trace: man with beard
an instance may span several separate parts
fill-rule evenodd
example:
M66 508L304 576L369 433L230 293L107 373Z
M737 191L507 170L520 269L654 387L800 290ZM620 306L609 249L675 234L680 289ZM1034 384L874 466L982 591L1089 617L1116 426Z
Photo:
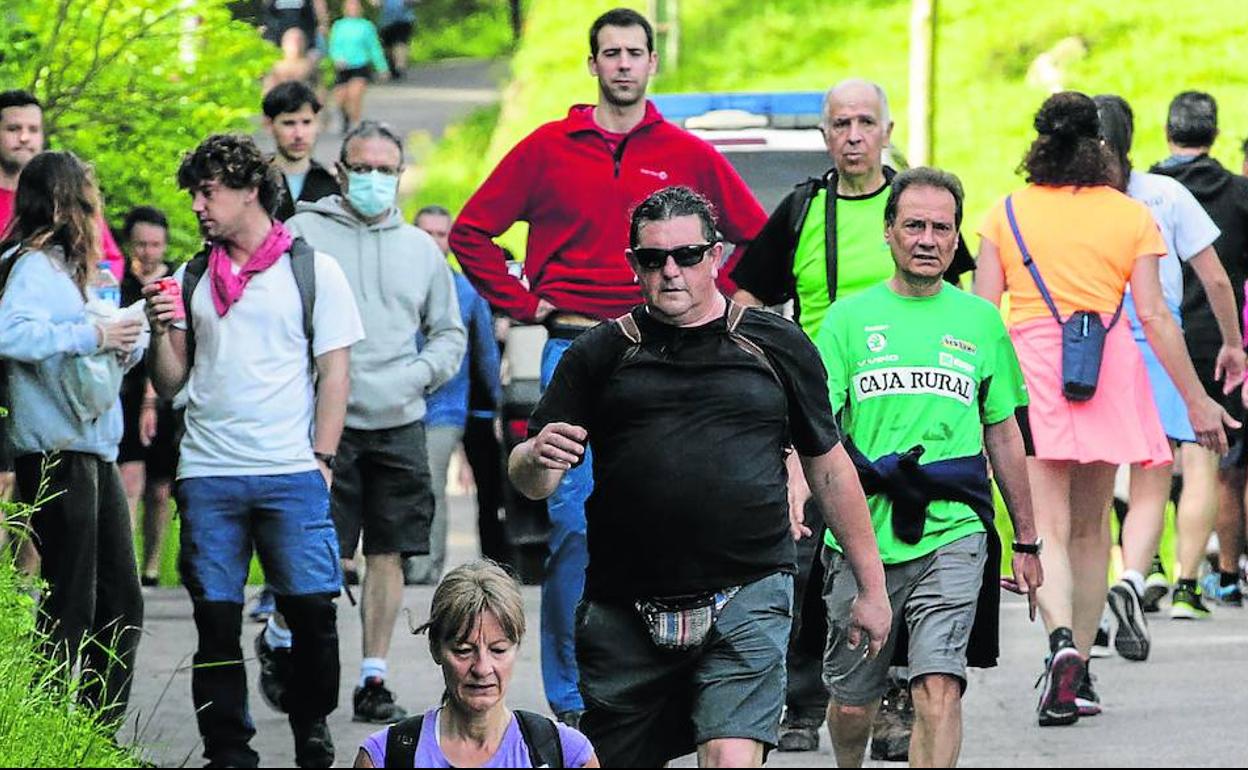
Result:
M629 210L655 190L672 185L687 185L708 199L715 208L725 241L740 245L752 239L767 219L764 211L732 167L715 148L669 122L644 98L648 81L658 68L651 24L631 9L614 9L599 17L590 28L588 70L599 82L598 104L573 106L566 118L541 126L511 150L462 210L451 232L450 244L468 278L491 305L521 322L546 324L551 336L542 355L541 382L544 387L573 339L599 322L622 315L641 301L641 294L627 260ZM552 710L564 721L574 725L584 707L579 691L573 635L573 614L582 591L587 559L584 504L592 488L592 450L578 467L567 474L548 502L552 529L542 604L541 643L544 686ZM503 250L492 241L520 220L529 224L525 266L527 285L508 273Z

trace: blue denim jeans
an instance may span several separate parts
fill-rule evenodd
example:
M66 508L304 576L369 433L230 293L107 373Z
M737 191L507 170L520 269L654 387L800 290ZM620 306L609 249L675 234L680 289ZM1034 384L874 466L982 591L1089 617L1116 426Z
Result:
M586 531L585 503L593 488L592 452L587 449L583 462L566 473L559 486L547 501L552 528L549 543L549 554L541 597L541 660L544 689L550 707L554 713L585 710L579 687L579 677L575 648L575 612L583 591L588 557ZM566 339L549 339L542 351L540 383L543 390L548 386L558 363L572 341Z
M253 549L257 551L280 612L284 614L292 634L290 683L281 705L295 721L316 720L337 707L339 667L335 598L342 584L336 532L329 511L329 492L319 470L302 473L182 479L177 486L177 501L182 520L179 565L183 581L191 595L198 640L192 673L192 695L206 759L215 766L256 767L259 757L248 745L256 730L247 704L247 689L240 638L244 586Z

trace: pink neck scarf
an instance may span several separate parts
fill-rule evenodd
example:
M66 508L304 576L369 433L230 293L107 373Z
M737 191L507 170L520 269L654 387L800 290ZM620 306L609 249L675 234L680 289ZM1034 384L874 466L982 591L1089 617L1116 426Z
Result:
M215 309L220 317L225 316L228 311L241 297L245 288L251 277L270 268L291 246L293 238L281 222L273 221L271 229L265 239L236 275L233 270L231 262L224 244L214 243L210 252L208 265L211 278L212 297Z

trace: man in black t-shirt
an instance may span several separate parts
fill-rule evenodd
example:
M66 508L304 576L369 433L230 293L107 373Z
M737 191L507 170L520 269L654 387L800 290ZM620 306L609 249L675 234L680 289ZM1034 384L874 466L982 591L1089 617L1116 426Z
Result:
M864 589L850 614L854 645L873 655L887 635L888 609L879 557L861 487L841 441L828 400L826 375L816 349L795 325L772 314L731 304L714 287L722 249L708 202L686 187L670 187L652 194L633 211L628 255L646 304L581 336L568 349L530 421L530 438L513 451L508 472L519 490L536 500L550 495L592 440L594 488L586 507L589 564L576 626L577 657L586 709L581 725L605 766L657 766L694 749L712 766L758 766L766 746L774 746L784 698L784 665L795 571L793 538L810 531L788 514L786 448L794 448L830 528L847 541L847 556Z

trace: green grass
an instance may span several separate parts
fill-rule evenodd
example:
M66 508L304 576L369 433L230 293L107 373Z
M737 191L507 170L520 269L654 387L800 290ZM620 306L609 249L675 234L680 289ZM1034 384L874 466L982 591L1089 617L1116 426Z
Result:
M40 652L41 637L34 625L34 604L31 598L32 583L16 570L11 555L0 556L0 767L139 767L135 757L111 741L91 710L76 704L77 681L71 678L67 681L64 670L49 662ZM17 510L17 506L3 503L7 515Z

